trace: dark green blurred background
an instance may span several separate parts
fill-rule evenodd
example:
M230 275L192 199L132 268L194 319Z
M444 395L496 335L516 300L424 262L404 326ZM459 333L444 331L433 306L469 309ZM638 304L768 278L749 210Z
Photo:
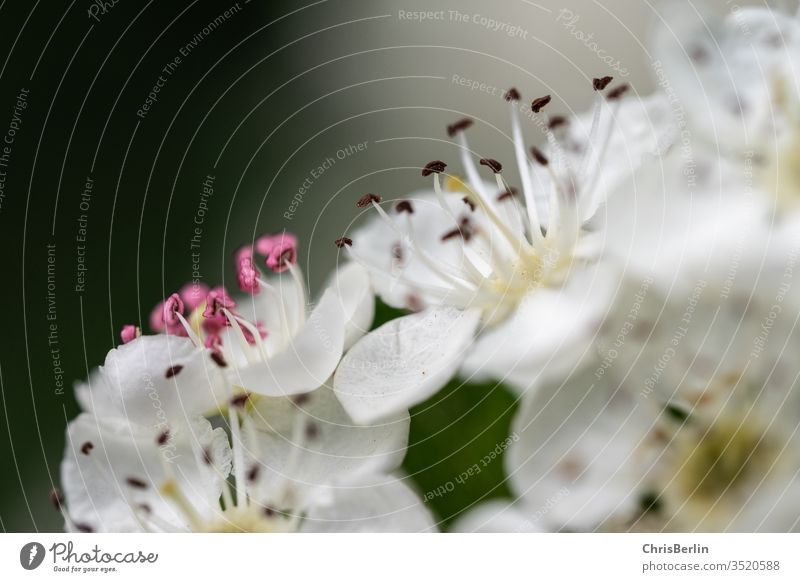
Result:
M145 324L152 305L199 271L206 283L231 282L230 252L263 231L289 229L301 236L301 264L316 289L337 262L333 240L349 229L357 214L352 201L368 190L390 199L426 185L417 168L433 158L452 160L456 150L445 140L444 125L466 114L479 120L473 147L501 160L509 157L507 112L501 91L515 84L526 99L550 92L559 111L583 110L591 103L590 77L615 73L578 32L588 35L628 73L624 78L644 94L653 88L642 44L651 9L647 3L626 0L529 2L320 0L316 2L119 0L115 2L3 0L0 4L0 135L15 132L0 166L5 178L0 216L3 307L0 371L2 398L0 528L7 531L61 530L60 519L46 498L56 483L66 421L77 413L70 386L105 358L124 322ZM501 388L455 384L413 412L412 443L406 465L423 494L457 477L504 439L515 399ZM506 494L500 461L435 502L434 509L447 522L481 497ZM207 201L198 249L191 246L204 180L213 175L213 195ZM335 160L292 208L298 189L328 157ZM402 15L415 10L444 11L442 19L418 23ZM162 86L147 114L137 115L160 76ZM487 18L519 28L513 35L481 24ZM485 90L464 88L456 79L476 80ZM364 144L360 152L338 154L359 143ZM24 110L17 104L20 92L26 93ZM88 177L92 183L90 196L84 196ZM182 57L168 74L162 69ZM449 10L467 15L466 23Z

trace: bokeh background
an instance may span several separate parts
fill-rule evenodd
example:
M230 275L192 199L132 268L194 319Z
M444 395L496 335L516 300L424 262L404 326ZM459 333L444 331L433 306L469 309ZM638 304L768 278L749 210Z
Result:
M454 159L457 151L447 140L445 125L464 115L477 119L471 143L480 154L506 160L510 151L504 90L515 85L526 100L547 93L554 95L553 111L580 112L592 103L591 77L608 74L631 84L635 92L647 95L654 85L645 36L658 11L650 0L501 0L320 0L316 1L230 0L1 0L0 13L0 155L0 233L2 308L0 335L0 528L5 531L60 531L60 517L48 503L48 492L57 484L66 423L77 411L70 386L103 360L125 322L146 325L151 306L197 273L206 283L233 282L231 251L265 231L291 230L301 237L301 262L313 290L323 282L339 259L332 241L348 231L359 218L353 202L366 191L380 192L388 200L429 184L419 176L419 167L432 159ZM412 412L412 439L405 465L423 495L451 482L505 439L516 399L502 387L454 384ZM429 503L444 527L477 500L507 494L500 460ZM718 12L736 12L749 2L709 1ZM148 111L142 109L155 84L162 84ZM214 194L203 197L203 184L211 180ZM419 10L430 14L424 21L410 16Z

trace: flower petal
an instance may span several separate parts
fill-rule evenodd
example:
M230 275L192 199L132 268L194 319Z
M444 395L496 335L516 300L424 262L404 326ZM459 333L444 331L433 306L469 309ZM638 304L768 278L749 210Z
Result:
M113 417L122 417L122 412L117 406L112 397L111 389L107 384L104 376L99 368L94 368L90 373L88 379L85 381L76 382L74 387L76 400L84 412L88 412L100 417L112 416Z
M513 490L523 499L526 506L534 508L549 507L542 522L556 529L583 530L595 528L605 520L620 515L626 516L638 508L640 483L649 466L646 460L650 458L653 446L648 439L655 417L647 406L636 402L625 392L614 388L595 376L595 368L588 364L562 382L552 382L530 397L526 397L512 425L512 434L520 437L508 449L506 462Z
M545 378L566 374L589 349L599 323L613 296L613 277L607 264L599 268L575 272L565 287L534 289L521 303L516 311L502 324L481 333L462 366L461 376L475 380L501 380L521 393Z
M388 532L406 533L411 532L431 532L436 530L432 516L416 494L405 482L390 476L368 478L331 491L329 503L311 507L301 528L302 532L347 532L351 533Z
M527 517L522 507L502 500L492 500L481 504L467 512L456 521L450 529L451 532L462 533L539 533L543 531L536 523Z
M269 396L277 396L297 394L313 390L325 383L334 372L343 352L345 329L345 323L340 300L330 288L323 295L317 307L313 310L305 324L282 351L270 358L246 365L240 369L232 371L233 382L250 391Z
M170 335L154 335L140 337L109 352L101 370L112 399L123 416L140 425L150 427L157 431L166 429L176 423L181 423L192 417L217 408L227 401L228 391L219 367L212 358L209 350L198 348L187 338Z
M246 434L250 440L247 447L249 465L258 467L260 491L264 502L280 506L281 499L275 499L276 495L294 491L289 496L310 495L317 490L342 481L355 479L362 475L391 471L399 466L404 456L408 438L409 415L404 411L371 426L358 426L353 423L330 388L323 387L299 398L259 398L246 420ZM287 490L276 492L276 485Z
M339 300L339 305L343 312L346 327L344 345L345 350L349 349L355 342L368 332L373 320L375 308L375 302L370 283L369 273L365 268L356 263L348 263L336 269L328 286L335 292Z
M334 378L334 387L337 396L351 417L358 423L368 423L408 408L423 401L435 393L451 379L463 359L474 336L479 320L478 312L439 307L395 319L372 331L354 345L344 358Z
M189 526L186 517L160 490L172 478L199 514L217 510L221 483L230 467L230 456L222 443L227 441L221 429L212 430L208 422L198 418L189 425L181 426L161 446L149 431L120 419L102 419L83 413L69 424L65 454L61 469L61 479L69 515L74 522L98 532L126 532L141 531L151 515L177 529L185 529ZM198 449L213 449L219 461L207 467L197 453ZM165 467L171 467L169 474Z

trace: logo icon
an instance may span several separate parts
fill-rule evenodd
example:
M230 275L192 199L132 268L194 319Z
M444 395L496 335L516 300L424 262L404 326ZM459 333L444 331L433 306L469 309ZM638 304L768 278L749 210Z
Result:
M30 542L23 546L20 552L20 562L23 568L27 570L33 570L40 566L44 559L46 552L44 546L37 542Z

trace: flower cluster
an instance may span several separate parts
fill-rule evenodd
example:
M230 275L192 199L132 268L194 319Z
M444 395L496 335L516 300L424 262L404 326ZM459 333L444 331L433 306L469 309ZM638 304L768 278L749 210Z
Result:
M150 315L151 336L126 324L119 345L75 392L83 411L68 427L61 491L52 496L71 531L433 531L437 525L406 476L398 471L408 445L409 408L426 401L453 379L503 382L520 400L502 458L513 498L472 507L453 527L462 531L800 531L800 365L792 357L800 346L800 295L793 288L800 248L800 19L766 8L741 10L723 22L686 3L667 4L650 43L660 90L644 98L607 76L592 79L595 106L588 115L558 116L549 94L524 103L519 90L507 90L513 166L470 149L466 134L479 130L471 118L447 126L463 175L440 159L420 167L430 188L390 201L375 193L364 194L355 205L368 216L363 225L335 242L345 260L311 309L297 257L298 240L289 233L263 236L234 254L240 297L234 299L225 289L190 285L167 297ZM371 330L376 296L387 305L409 312ZM526 147L523 120L529 120L546 144Z

